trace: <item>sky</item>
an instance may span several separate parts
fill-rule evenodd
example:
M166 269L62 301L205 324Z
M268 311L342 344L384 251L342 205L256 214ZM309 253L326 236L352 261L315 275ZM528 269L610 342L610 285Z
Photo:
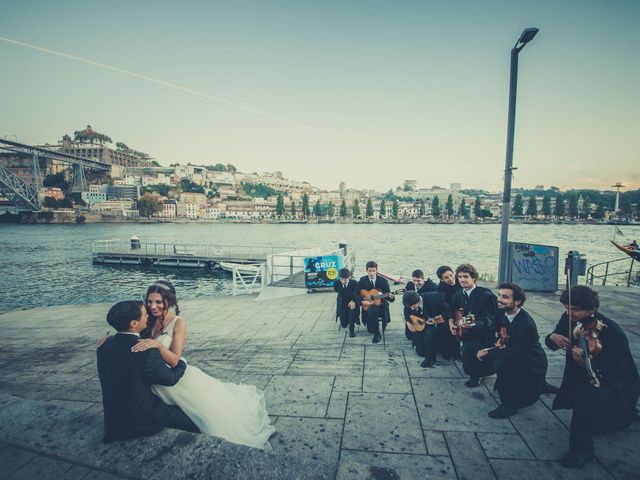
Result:
M506 144L510 51L525 27L539 27L538 36L520 52L515 138L513 187L607 188L620 180L628 189L640 188L640 1L566 0L379 1L375 0L209 1L2 1L0 20L0 137L27 143L53 143L87 125L137 150L147 152L163 165L232 163L242 172L282 171L285 177L334 190L342 180L349 188L387 190L415 178L420 189L460 182L463 187L500 191L502 187Z

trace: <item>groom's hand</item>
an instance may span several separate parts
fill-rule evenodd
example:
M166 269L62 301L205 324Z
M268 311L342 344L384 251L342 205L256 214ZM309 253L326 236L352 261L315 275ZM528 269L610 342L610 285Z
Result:
M160 348L162 344L158 340L152 339L140 339L131 349L132 352L141 352L153 348Z

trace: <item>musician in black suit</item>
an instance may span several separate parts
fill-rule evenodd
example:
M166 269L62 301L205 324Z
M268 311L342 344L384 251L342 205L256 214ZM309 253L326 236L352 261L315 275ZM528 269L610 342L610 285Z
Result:
M390 320L389 303L395 301L395 296L391 293L388 281L377 274L378 264L373 261L369 261L366 265L367 275L361 277L358 283L359 290L365 290L369 291L375 289L381 293L388 295L381 299L381 306L376 306L372 300L363 300L359 294L356 299L357 305L363 309L362 316L368 331L373 334L372 343L378 343L381 339L379 327L379 323L382 323L383 332Z
M450 328L453 335L457 334L456 321L456 316L473 315L472 325L461 324L462 328L462 334L461 339L463 343L461 351L464 371L471 377L464 383L468 387L477 387L480 383L480 378L494 374L492 363L478 361L477 352L481 349L488 347L493 343L491 329L496 310L496 298L491 290L476 285L478 274L477 270L471 264L462 264L456 270L456 276L462 289L453 296L449 320Z
M356 299L360 297L358 285L358 282L350 278L350 271L346 268L342 268L339 273L339 279L335 281L333 286L334 290L337 294L336 303L336 317L340 322L342 328L349 327L349 337L355 337L354 324L359 321L359 308Z
M440 352L443 357L448 358L450 354L447 341L451 336L446 321L448 314L448 307L444 301L443 295L435 292L428 292L421 295L414 291L403 294L404 315L407 327L411 332L417 355L425 357L421 364L422 368L429 368L434 366L436 359L436 352ZM443 321L432 325L425 325L422 331L417 331L411 322L411 315L426 319L433 319Z
M445 303L450 307L453 303L453 298L456 293L462 290L462 288L457 281L456 275L450 266L446 265L442 265L436 270L436 274L440 281L437 287L437 292L443 294ZM456 359L461 360L460 343L456 336L450 334L448 339L443 338L443 343L448 347L445 351L449 352L443 354L445 359L453 358Z
M412 279L407 283L405 287L405 291L415 291L421 295L428 292L433 292L437 290L437 285L428 277L425 282L424 274L422 270L417 269L412 272ZM407 328L405 323L405 334L408 339L412 339L412 332Z
M569 450L559 461L568 468L580 467L594 458L593 435L624 430L637 416L636 407L640 394L640 377L625 334L618 324L598 312L600 304L598 293L586 286L576 286L562 293L560 300L567 311L560 319L553 332L546 337L546 345L552 350L565 349L566 360L562 384L553 404L553 409L573 409L570 428ZM592 370L596 373L598 386L594 386L594 380L588 376L583 349L569 331L579 325L593 329L597 334L601 349L599 353L589 351Z
M139 340L141 331L147 327L147 313L143 303L139 301L124 301L114 305L108 312L107 321L118 333L106 340L97 350L97 365L102 391L105 430L103 439L106 443L114 441L152 435L167 427L176 428L193 432L199 432L198 428L178 406L165 404L151 392L151 384L174 386L183 375L187 367L184 361L180 360L175 368L171 368L164 363L158 350L154 348L140 352L132 352L132 348Z
M497 377L494 387L500 397L501 405L487 414L492 418L505 418L517 413L517 409L529 406L536 402L545 389L545 378L548 365L546 355L540 344L537 328L534 320L522 307L526 299L525 291L517 284L505 283L500 285L497 300L498 311L495 316L494 327L497 337L495 346L479 350L477 354L478 360L493 364Z

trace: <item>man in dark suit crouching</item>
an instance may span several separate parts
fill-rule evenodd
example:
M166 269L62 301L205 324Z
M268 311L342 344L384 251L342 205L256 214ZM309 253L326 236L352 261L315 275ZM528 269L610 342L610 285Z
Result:
M193 432L199 432L198 428L178 406L165 404L151 392L151 384L174 386L183 375L187 367L182 359L175 368L168 367L161 358L158 349L154 348L139 352L132 352L131 348L139 341L141 331L147 327L147 313L143 303L139 301L123 301L112 306L107 315L107 321L118 333L108 339L97 349L97 365L102 391L105 430L103 441L107 443L115 441L153 435L167 426Z

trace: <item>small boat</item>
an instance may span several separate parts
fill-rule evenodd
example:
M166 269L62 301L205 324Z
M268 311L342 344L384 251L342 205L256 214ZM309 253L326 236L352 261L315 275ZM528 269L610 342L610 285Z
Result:
M247 264L228 262L220 262L219 264L220 268L230 273L231 273L235 270L242 274L254 274L261 271L261 264Z
M621 245L612 240L611 243L617 248L634 259L640 261L640 249L637 247L631 244L627 245Z

